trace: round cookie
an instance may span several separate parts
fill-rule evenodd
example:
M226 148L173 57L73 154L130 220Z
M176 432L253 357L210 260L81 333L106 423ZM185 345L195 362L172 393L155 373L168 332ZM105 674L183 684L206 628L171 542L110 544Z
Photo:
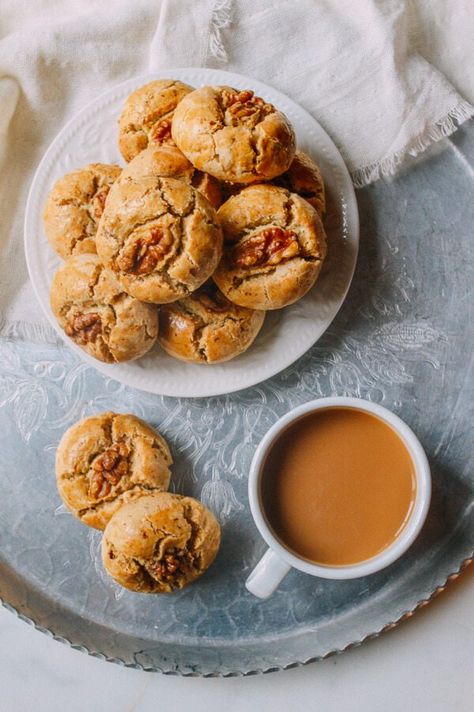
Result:
M165 593L182 588L202 575L215 558L220 544L220 526L212 513L195 499L167 493L157 493L142 497L125 505L111 518L104 532L102 543L102 558L106 570L116 582L131 590L144 593Z
M56 455L56 480L59 493L65 505L82 523L97 529L104 529L113 514L122 506L149 492L166 490L169 484L172 459L167 443L156 431L134 415L105 412L77 422L64 433L59 444Z
M43 216L43 222L48 241L53 249L65 260L72 255L83 253L96 253L95 238L98 225L110 188L121 173L121 168L117 165L93 163L65 175L56 182L46 201Z
M177 358L198 363L215 363L230 360L245 351L252 343L262 327L265 315L264 311L248 309L232 303L220 292L214 283L208 281L204 286L185 299L161 307L159 315L159 342L167 353Z
M131 160L151 143L159 144L168 143L173 143L171 136L171 121L175 108L184 96L192 91L191 87L179 81L163 79L150 82L133 92L127 99L119 121L119 148L123 157L127 162Z
M326 253L326 240L323 226L316 210L301 197L282 188L266 184L247 187L224 203L219 210L218 214L225 238L224 255L212 278L227 298L239 305L255 309L277 309L297 301L311 288L317 278Z
M324 182L319 167L309 155L302 151L298 150L288 170L273 181L273 184L287 189L292 192L296 193L303 198L315 208L321 218L323 217L326 211L326 202Z
M195 169L178 148L173 145L150 145L133 159L124 170L120 178L121 183L131 179L137 179L148 177L176 178L184 180L202 193L214 208L218 208L222 202L220 183L213 177Z
M202 194L184 181L172 178L158 178L147 177L118 182L111 193L100 223L96 241L98 254L106 265L114 272L126 292L145 302L166 303L182 298L201 286L214 271L221 257L223 239L216 212Z
M172 135L175 143L197 169L204 171L221 180L243 183L250 183L274 178L288 169L295 154L295 134L287 118L272 105L255 96L252 91L239 91L227 86L205 86L186 95L175 111L172 123Z
M158 319L157 310L152 306L141 302L124 292L113 274L103 266L97 255L84 254L71 257L58 269L53 278L50 295L51 308L61 327L72 340L92 356L102 361L111 363L132 360L141 356L151 348L156 340L158 331Z

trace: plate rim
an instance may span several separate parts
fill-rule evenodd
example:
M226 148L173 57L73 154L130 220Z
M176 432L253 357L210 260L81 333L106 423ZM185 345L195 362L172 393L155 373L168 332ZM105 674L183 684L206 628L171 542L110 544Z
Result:
M166 69L135 76L121 82L101 93L85 105L65 123L52 140L38 164L29 189L25 209L23 244L29 278L37 301L49 324L59 338L61 345L76 353L83 361L104 375L125 385L151 394L177 398L203 398L223 396L250 388L266 381L280 373L297 361L316 343L327 330L336 317L345 301L354 276L360 244L360 225L357 201L354 187L342 155L332 139L315 118L303 107L288 96L268 84L236 72L204 67L182 67ZM123 89L170 74L179 75L195 72L214 74L236 78L243 82L250 82L257 87L259 91L271 90L275 95L296 106L305 119L313 124L328 143L338 160L338 167L343 184L341 189L346 205L346 214L343 218L350 223L351 246L354 253L347 280L336 309L325 322L322 331L316 335L310 344L298 349L288 358L283 358L263 376L252 377L243 383L226 384L225 389L221 385L214 388L210 387L197 393L190 393L175 386L170 391L166 387L148 388L114 372L114 364L106 364L95 359L66 337L47 305L40 296L39 287L34 276L35 270L32 263L33 255L30 249L29 235L39 228L33 219L33 204L38 178L49 161L57 146L71 127L90 111L91 106L102 101L107 97Z

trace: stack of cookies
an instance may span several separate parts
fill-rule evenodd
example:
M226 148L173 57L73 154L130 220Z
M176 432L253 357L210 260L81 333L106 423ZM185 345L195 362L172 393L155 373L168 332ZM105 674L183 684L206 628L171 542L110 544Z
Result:
M102 558L106 570L116 582L133 591L145 593L167 593L182 588L202 575L214 560L220 544L220 527L212 513L197 500L167 492L170 480L171 453L164 437L134 415L105 412L82 420L75 424L63 435L56 454L56 477L59 494L67 507L83 524L104 531L102 542Z
M228 360L248 349L261 329L266 311L285 307L303 297L315 283L326 254L326 240L322 220L325 210L324 184L318 166L304 153L296 150L295 134L286 116L249 90L239 91L227 86L207 86L195 89L175 80L156 80L138 89L128 98L119 121L119 147L127 167L94 163L67 175L56 182L45 205L44 224L49 243L65 261L54 276L51 289L51 308L64 332L93 357L106 362L121 362L142 357L158 340L167 354L186 361L209 364Z

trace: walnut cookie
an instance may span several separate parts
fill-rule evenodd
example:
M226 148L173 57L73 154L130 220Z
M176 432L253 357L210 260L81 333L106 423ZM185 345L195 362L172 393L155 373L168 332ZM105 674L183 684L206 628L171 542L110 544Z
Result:
M158 328L158 319L157 310L150 305L144 304L124 292L111 272L104 267L97 255L85 254L71 257L58 269L53 278L50 295L51 308L61 327L71 339L93 357L108 363L127 361L140 357L150 349L156 341Z
M184 96L193 90L191 87L179 81L165 79L152 81L136 90L128 97L119 120L119 148L123 157L127 162L131 160L150 144L173 143L171 136L171 121L175 108Z
M222 198L220 184L216 179L209 175L196 170L177 147L173 145L150 145L133 159L123 171L119 181L123 183L130 179L137 179L147 177L170 177L184 180L202 193L208 200L213 207L217 209L222 204Z
M270 184L282 187L297 194L304 199L315 208L321 218L324 217L326 210L326 199L324 182L319 167L311 157L301 150L297 150L294 158L288 170L283 174L272 180ZM245 184L228 183L224 182L221 185L222 194L225 201L232 196L237 194L246 187Z
M43 216L44 227L50 246L64 259L75 254L96 252L95 237L99 221L105 206L105 201L112 185L121 173L121 168L117 165L93 163L65 175L55 183L46 201Z
M229 300L248 308L269 310L281 308L298 300L310 289L318 277L326 252L326 240L323 226L316 210L302 198L282 188L266 184L261 184L245 188L222 205L218 213L225 238L224 256L213 276L219 288Z
M272 105L255 96L252 91L239 91L227 86L205 86L186 95L175 110L171 129L174 142L196 168L212 175L221 180L242 183L270 180L288 169L295 154L295 134L287 118Z
M121 507L111 519L105 529L102 541L102 557L105 569L116 582L131 590L144 593L166 593L182 588L202 575L215 558L220 544L220 526L212 513L195 499L167 493L157 493L141 497Z
M112 270L126 292L145 302L166 303L182 298L201 286L214 271L221 257L223 239L216 212L202 194L184 181L171 178L156 178L147 177L115 183L100 223L96 241L98 254L106 266Z
M64 503L81 522L96 529L104 529L113 514L123 505L148 492L166 490L169 484L172 459L167 443L156 431L134 415L106 412L79 421L67 430L61 440L56 453L56 476L58 491Z
M241 307L229 301L212 282L208 282L187 298L161 307L159 315L159 341L163 349L170 355L183 360L199 363L215 363L230 360L245 351L254 341L264 322L265 312Z

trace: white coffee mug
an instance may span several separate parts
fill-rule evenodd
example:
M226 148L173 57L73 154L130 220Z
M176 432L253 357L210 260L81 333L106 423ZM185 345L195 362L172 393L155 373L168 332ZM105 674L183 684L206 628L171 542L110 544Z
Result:
M410 428L396 415L384 407L362 399L347 397L328 397L308 402L294 409L278 420L265 435L257 448L250 467L248 491L251 511L256 525L269 548L247 579L246 588L257 597L265 599L272 594L292 567L314 576L331 579L350 579L364 576L377 572L395 561L409 548L421 530L429 509L431 494L431 478L429 464L425 453L418 439ZM375 415L390 426L398 435L407 448L414 465L416 484L415 500L407 522L394 542L378 554L357 564L332 566L313 563L297 555L284 546L275 536L267 523L262 506L260 487L261 476L267 455L280 434L293 422L312 412L333 407L352 408Z

